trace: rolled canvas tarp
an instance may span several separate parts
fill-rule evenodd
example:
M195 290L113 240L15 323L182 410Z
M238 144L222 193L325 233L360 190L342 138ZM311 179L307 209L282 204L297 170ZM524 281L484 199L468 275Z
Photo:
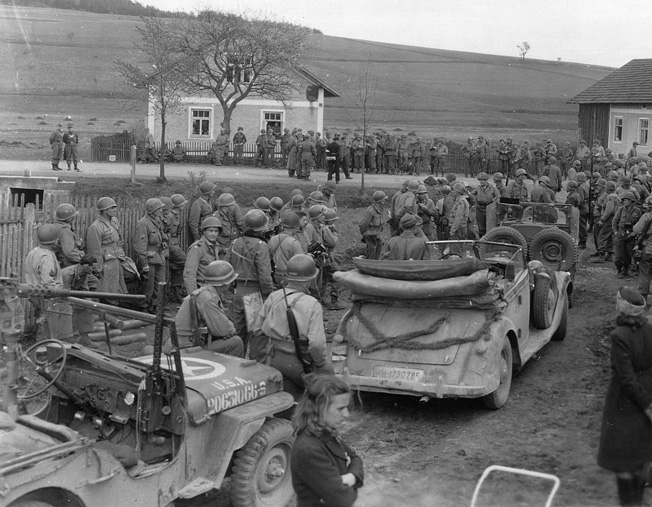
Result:
M354 258L353 263L360 272L364 274L382 278L401 280L426 281L439 280L452 277L465 276L486 268L486 264L477 258L468 258L437 260L374 260L359 258Z
M405 299L424 299L479 295L485 293L491 289L488 269L483 269L466 276L461 276L431 281L420 281L400 280L376 277L361 273L358 269L347 271L339 271L334 273L334 279L348 288L355 295L361 295Z

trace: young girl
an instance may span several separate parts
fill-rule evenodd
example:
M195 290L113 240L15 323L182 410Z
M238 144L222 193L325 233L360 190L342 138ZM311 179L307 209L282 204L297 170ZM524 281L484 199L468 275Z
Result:
M293 424L297 437L292 450L291 461L292 483L297 496L297 507L351 507L357 498L357 489L363 486L363 465L361 459L354 450L343 442L337 432L337 428L348 415L348 408L350 401L350 388L345 382L331 375L324 375L316 378L307 388L296 409L293 419Z

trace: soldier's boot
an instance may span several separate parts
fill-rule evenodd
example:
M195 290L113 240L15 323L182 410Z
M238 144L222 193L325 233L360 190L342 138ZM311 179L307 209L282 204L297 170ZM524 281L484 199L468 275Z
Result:
M81 171L75 163L74 167L74 171L78 172L82 172Z
M604 254L604 261L607 262L613 262L613 254L610 252L608 252Z
M67 164L67 171L71 171L71 164Z
M52 170L54 171L58 171L60 170L58 166L56 164L52 163L51 166L52 166Z

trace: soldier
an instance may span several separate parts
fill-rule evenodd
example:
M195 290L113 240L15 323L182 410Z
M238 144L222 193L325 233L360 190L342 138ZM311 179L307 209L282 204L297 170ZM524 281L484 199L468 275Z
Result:
M275 151L277 143L276 137L271 127L267 132L265 140L265 167L269 169L274 163L275 155Z
M184 162L186 154L186 151L183 146L180 140L177 140L174 147L171 152L170 157L170 161L178 163Z
M238 335L233 324L226 315L222 295L226 293L238 275L229 263L221 260L211 262L206 266L201 287L193 291L185 297L175 317L175 321L180 348L184 348L197 345L197 328L207 328L208 336L200 338L203 346L212 351L238 357L244 357L244 347L242 339ZM196 312L194 317L191 312Z
M293 131L293 134L288 141L288 151L287 168L289 177L295 177L297 169L298 161L298 143L304 138L300 134Z
M416 217L418 215L417 210L417 204L416 193L419 187L419 184L417 180L409 180L406 191L397 197L394 207L394 217L399 221L406 214L411 214Z
M562 179L568 178L568 172L573 162L574 156L573 151L569 142L564 142L563 146L559 154L560 163L560 167Z
M87 253L96 258L97 262L96 268L99 280L98 291L122 294L128 293L125 284L122 263L125 259L125 253L123 249L123 242L120 223L117 218L117 205L111 197L102 197L97 202L96 206L100 216L89 226L86 232L86 239Z
M54 250L54 246L61 233L60 227L55 224L43 224L37 228L37 235L38 245L27 254L24 261L24 279L27 284L48 286L52 288L63 288L62 274ZM40 315L44 317L43 322L44 339L71 340L73 336L72 321L72 307L63 299L32 297L30 301Z
M555 159L558 152L557 146L553 143L551 139L547 139L544 147L545 157L545 162L546 164L550 164L550 159L551 157L555 157Z
M212 215L213 211L212 201L212 197L216 187L211 181L204 181L199 185L200 196L195 200L191 206L188 218L188 229L191 242L197 241L201 236L200 226L207 217Z
M246 144L247 140L243 127L239 126L237 130L233 137L234 165L238 166L243 166L243 159L244 145Z
M302 253L293 257L289 262L287 268L287 285L271 294L264 303L262 314L263 318L262 331L271 343L270 365L276 368L282 373L284 381L284 390L291 393L296 399L302 394L304 369L302 361L296 356L295 339L301 343L304 358L312 364L317 374L332 374L332 367L326 353L326 339L324 327L323 310L318 300L308 294L309 288L318 271L311 257ZM289 324L287 312L288 307L293 310L298 336L293 338Z
M431 175L435 175L435 167L437 163L437 155L438 147L437 138L435 137L429 145L428 148L428 163Z
M494 185L498 192L500 197L507 197L507 188L504 182L504 175L500 172L495 172L492 177Z
M64 203L58 206L55 211L55 224L61 228L61 234L58 241L58 247L55 246L57 256L62 267L67 267L73 265L78 264L85 253L83 247L83 240L76 235L74 231L74 220L78 214L76 209L72 204Z
M398 168L400 172L407 172L408 160L408 147L409 145L407 137L405 134L401 134L400 138L397 143L398 164Z
M298 152L300 163L300 171L296 178L307 180L310 178L310 174L315 165L315 160L316 150L313 142L310 138L306 138L298 144Z
M578 192L578 187L577 182L573 181L569 181L566 186L567 192L566 204L570 204L579 211L582 203L582 199ZM601 211L601 204L599 200L596 200L595 213L596 216L600 216ZM597 232L599 229L596 224L595 230L596 234L594 243L597 245L598 244L597 237ZM591 254L591 256L595 256L595 254Z
M632 148L629 149L627 156L626 161L628 164L630 160L637 160L638 155L637 154L637 146L640 144L636 141L635 140L632 144Z
M96 290L98 281L96 277L92 274L96 261L95 257L88 255L84 255L80 258L79 263L62 268L61 272L63 288L70 290L87 291ZM78 337L75 341L89 348L99 348L99 346L91 341L88 334L94 330L94 319L93 314L88 308L79 308L73 305L72 310L72 328Z
M617 278L632 277L636 275L629 271L635 242L635 234L632 227L638 222L641 217L641 211L634 204L636 199L632 192L626 192L620 196L622 204L616 211L612 223L614 237L615 259L615 263L617 270Z
M437 150L434 171L435 169L435 174L439 174L444 175L446 168L446 161L449 151L447 145L440 139L437 144Z
M342 169L346 179L352 179L349 172L350 168L352 171L351 148L351 142L347 133L344 133L341 140L340 145L340 158Z
M511 148L507 146L506 141L502 139L499 141L499 145L497 149L498 155L498 166L499 170L505 174L512 174L510 170Z
M578 243L578 247L581 249L586 249L587 234L591 203L590 192L590 185L584 172L577 173L578 191L582 199L582 204L580 208Z
M334 176L337 184L340 180L340 154L339 135L335 134L331 142L326 145L326 158L328 166L328 173L327 180L331 183Z
M389 218L388 223L390 230L390 236L394 236L400 233L398 225L400 218L396 218L396 205L400 196L406 192L407 192L408 184L412 181L408 179L403 182L402 186L392 197L389 208Z
M335 184L331 181L327 181L323 186L321 190L324 197L324 205L328 208L337 211L337 204L335 196L335 192L336 188Z
M231 193L225 192L220 195L218 199L218 206L213 215L219 219L221 223L221 229L217 241L221 247L220 258L223 258L227 251L231 246L233 240L239 237L244 231L244 222L242 212L234 197Z
M288 154L289 150L289 146L293 137L291 133L290 134L290 129L286 127L283 134L280 139L280 144L282 159L282 167L287 167Z
M325 169L326 155L326 149L327 143L326 139L322 137L320 131L315 134L315 144L316 156L315 154L316 162L316 170L320 170Z
M335 246L327 246L328 259L325 262L323 270L323 279L321 295L321 300L327 304L327 309L332 310L342 310L345 306L339 302L339 291L336 283L333 277L334 272L340 270L334 255ZM335 210L327 208L324 212L324 228L328 230L334 239L333 242L336 246L339 240L338 233L334 222L339 219Z
M155 141L153 136L148 127L144 131L145 136L144 141L144 152L141 158L141 161L147 163L153 161L155 162L159 160L159 156L156 150Z
M222 227L220 220L212 215L203 220L201 228L202 236L187 249L186 256L186 261L184 266L183 277L184 282L187 293L189 294L198 288L200 284L204 284L204 274L207 266L212 262L218 259L220 248L217 242L217 238Z
M221 127L220 133L216 138L214 144L215 149L215 153L213 161L214 165L219 166L223 165L224 159L228 149L229 140L227 130Z
M169 216L169 266L170 276L171 298L173 302L180 303L183 297L183 272L186 260L186 255L181 247L180 220L180 215L187 202L184 196L180 194L175 194L171 196L172 206Z
M397 141L392 134L388 133L384 145L384 169L387 174L396 174L396 170L397 154L398 145Z
M314 204L309 208L308 213L309 221L304 228L304 233L308 247L308 253L312 255L315 261L316 266L320 270L320 274L317 278L316 285L317 290L320 294L323 287L323 269L328 260L328 248L335 248L337 242L337 238L329 229L324 226L325 222L325 217L324 213L326 208L320 204Z
M484 172L480 172L477 176L479 183L475 190L476 194L476 217L478 225L478 232L480 237L487 233L486 214L486 209L488 205L494 202L499 202L500 198L500 193L498 189L488 183L488 175Z
M430 256L425 236L416 236L415 231L417 220L415 216L410 214L406 214L400 219L399 226L402 231L399 236L395 236L389 239L384 245L381 259L396 260L428 260Z
M140 305L147 312L154 313L157 299L158 283L164 280L163 236L159 224L161 219L163 204L160 199L152 198L146 201L145 205L146 215L137 222L134 243L134 247L141 276L144 283L141 289L146 298Z
M57 171L61 170L59 167L59 162L63 155L63 126L60 122L54 132L50 135L49 140L51 147L52 152L52 156L51 160L52 170Z
M382 234L387 218L385 207L385 203L387 196L383 191L375 191L373 194L373 204L366 209L360 224L359 229L362 236L362 240L366 246L366 251L365 258L376 260L380 258L383 242Z
M549 156L547 165L544 167L542 175L547 176L550 181L549 189L550 188L555 192L560 192L561 190L562 177L560 168L556 165L557 159L553 156Z
M579 145L576 151L575 158L580 161L581 169L582 172L589 169L589 164L591 157L591 150L589 149L585 140L580 140Z
M600 144L599 140L594 140L593 145L591 149L591 172L593 172L593 167L598 165L600 160L605 157L605 153L604 149Z
M519 202L528 202L529 199L528 194L528 190L526 185L525 180L527 173L524 169L517 169L515 173L515 180L511 181L507 187L506 191L504 196L510 198L515 199L519 199Z
M638 288L643 297L647 299L649 292L650 281L652 277L652 239L650 239L652 236L650 228L652 224L652 196L645 199L644 208L645 212L633 227L633 232L636 234L638 242L642 249L639 261L639 269Z
M598 235L597 250L591 257L596 257L603 256L605 262L611 262L613 253L613 241L614 237L613 230L613 219L617 210L620 206L620 199L616 193L616 184L612 180L605 183L605 194L601 201L602 206L599 215L595 214L598 220L597 224L599 233Z
M376 173L379 174L383 173L384 166L383 168L385 145L385 140L382 133L378 132L376 135L376 144L377 142L376 150Z
M262 211L266 216L268 220L268 226L267 224L266 234L268 238L271 237L274 226L271 211L271 205L269 199L263 196L259 196L254 203L254 208Z
M273 261L274 269L274 280L277 286L281 286L285 284L288 261L297 254L308 253L304 247L305 243L305 237L300 230L300 220L297 214L291 211L284 214L281 224L282 230L279 234L275 235L270 239L268 244L270 255Z
M269 248L263 232L267 229L267 218L261 210L251 210L245 214L244 221L245 234L236 239L227 254L226 260L231 263L239 277L239 281L233 301L233 316L236 333L242 338L245 350L250 344L249 357L261 363L267 356L266 340L252 324L264 301L274 289Z
M551 198L551 192L554 197L554 192L551 191L550 186L550 179L544 175L539 178L538 184L533 187L530 197L529 201L535 203L549 203L553 202Z
M377 173L376 159L377 141L373 135L368 135L365 141L366 171L368 173Z
M257 137L255 142L257 151L256 154L254 167L262 166L267 165L266 156L267 134L265 129L261 129L260 133Z
M472 154L475 150L475 144L472 137L468 137L466 144L461 146L460 151L466 160L466 166L464 172L466 177L472 171L471 164L471 158Z
M276 228L281 222L282 217L281 216L281 211L284 206L283 200L280 197L276 196L270 199L270 219L272 223L272 229Z
M351 149L353 153L353 172L362 172L364 164L365 144L360 133L355 133L354 138L351 144Z
M437 234L436 225L439 218L439 214L433 201L429 196L425 185L419 185L417 192L417 213L422 222L421 229L423 233L429 241L437 241Z
M470 207L468 200L469 195L463 183L455 183L451 193L455 192L457 197L450 213L450 230L449 234L451 240L466 240L468 232L467 230L469 221Z
M306 209L308 209L314 205L317 204L321 205L325 205L326 199L322 192L317 190L310 193L306 203Z
M74 171L81 172L78 167L79 159L78 152L79 136L73 129L73 124L68 124L68 131L63 134L64 152L64 157L67 163L68 172L71 170L71 161L74 165Z

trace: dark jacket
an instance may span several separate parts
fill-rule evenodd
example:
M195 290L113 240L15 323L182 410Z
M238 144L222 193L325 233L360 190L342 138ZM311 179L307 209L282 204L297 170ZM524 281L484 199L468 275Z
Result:
M337 439L328 432L324 432L321 437L316 437L304 432L297 437L292 449L291 458L291 467L293 487L297 495L297 507L351 507L357 498L357 489L363 486L364 477L362 460L353 449ZM341 476L347 473L352 473L356 478L356 484L352 487L346 486L342 483Z
M652 325L647 323L640 328L634 328L623 326L616 328L611 335L611 366L612 374L605 401L598 457L598 464L603 468L617 473L641 470L646 462L652 461L652 424L643 411L652 403Z

